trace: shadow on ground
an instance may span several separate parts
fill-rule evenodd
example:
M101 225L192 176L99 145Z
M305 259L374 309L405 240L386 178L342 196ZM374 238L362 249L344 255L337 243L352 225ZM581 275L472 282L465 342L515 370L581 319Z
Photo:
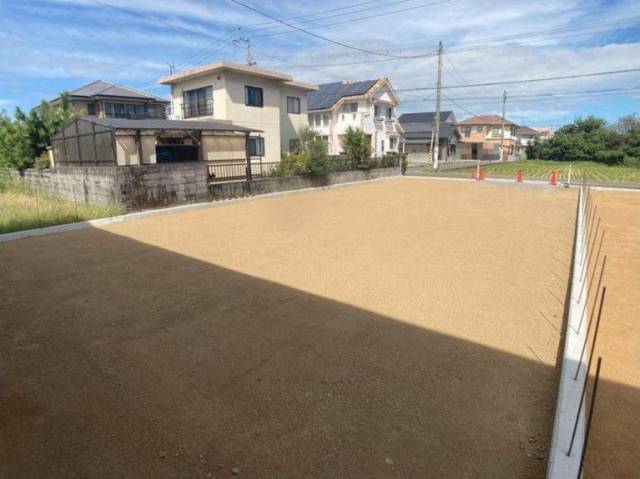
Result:
M230 477L237 467L242 477L425 477L538 478L544 475L555 398L548 396L558 376L551 366L412 326L384 316L239 273L94 229L49 237L46 251L37 237L0 246L0 386L0 477L197 477ZM616 384L604 384L626 401L639 402L639 391ZM598 418L624 428L617 411L608 411ZM530 380L538 389L521 387Z

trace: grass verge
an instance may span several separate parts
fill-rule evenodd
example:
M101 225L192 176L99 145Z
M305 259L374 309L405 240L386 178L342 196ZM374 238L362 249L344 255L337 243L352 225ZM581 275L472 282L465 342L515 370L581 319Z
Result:
M29 187L9 178L0 178L0 234L31 229L70 223L118 215L123 213L124 209L119 205L104 205L76 203L69 201L40 192L32 191Z

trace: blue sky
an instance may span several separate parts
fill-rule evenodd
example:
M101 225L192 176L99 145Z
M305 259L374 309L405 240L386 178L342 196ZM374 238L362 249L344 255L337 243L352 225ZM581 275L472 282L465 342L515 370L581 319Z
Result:
M179 68L221 60L244 62L244 48L232 39L240 37L251 39L257 65L285 71L304 81L317 83L347 79L367 79L387 75L396 89L434 86L436 77L436 57L393 60L340 47L274 23L227 0L0 0L0 108L11 113L16 106L28 109L44 98L55 98L59 92L99 79L151 90L154 94L167 95L167 89L154 83L159 76L167 73L171 62ZM445 43L444 85L556 76L640 67L640 3L636 0L599 1L561 0L520 1L450 0L428 6L438 0L355 0L351 2L294 0L271 1L243 0L252 6L280 18L300 17L289 22L341 42L382 53L407 56L433 51L440 39ZM448 98L442 108L453 109L460 120L472 114L499 114L502 89L508 90L507 117L521 124L557 126L579 116L595 114L612 121L622 115L640 112L640 73L502 86L485 86L444 91ZM401 93L401 111L434 110L434 98L426 92ZM607 93L528 98L522 95L603 91L615 90Z

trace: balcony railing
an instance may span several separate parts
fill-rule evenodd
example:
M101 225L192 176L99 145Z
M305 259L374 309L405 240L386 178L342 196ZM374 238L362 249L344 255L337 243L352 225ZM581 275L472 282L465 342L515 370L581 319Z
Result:
M213 116L213 100L206 100L204 101L200 101L183 103L182 108L182 114L183 118L190 118L206 116Z

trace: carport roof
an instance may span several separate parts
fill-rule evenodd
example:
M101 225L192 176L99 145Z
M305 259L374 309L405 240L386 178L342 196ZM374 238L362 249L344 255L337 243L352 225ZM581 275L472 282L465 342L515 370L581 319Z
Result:
M181 120L152 119L138 120L133 119L109 118L83 117L82 120L109 128L122 129L145 130L177 130L200 131L218 131L241 132L254 132L261 133L261 130L234 125L230 122L199 121Z

